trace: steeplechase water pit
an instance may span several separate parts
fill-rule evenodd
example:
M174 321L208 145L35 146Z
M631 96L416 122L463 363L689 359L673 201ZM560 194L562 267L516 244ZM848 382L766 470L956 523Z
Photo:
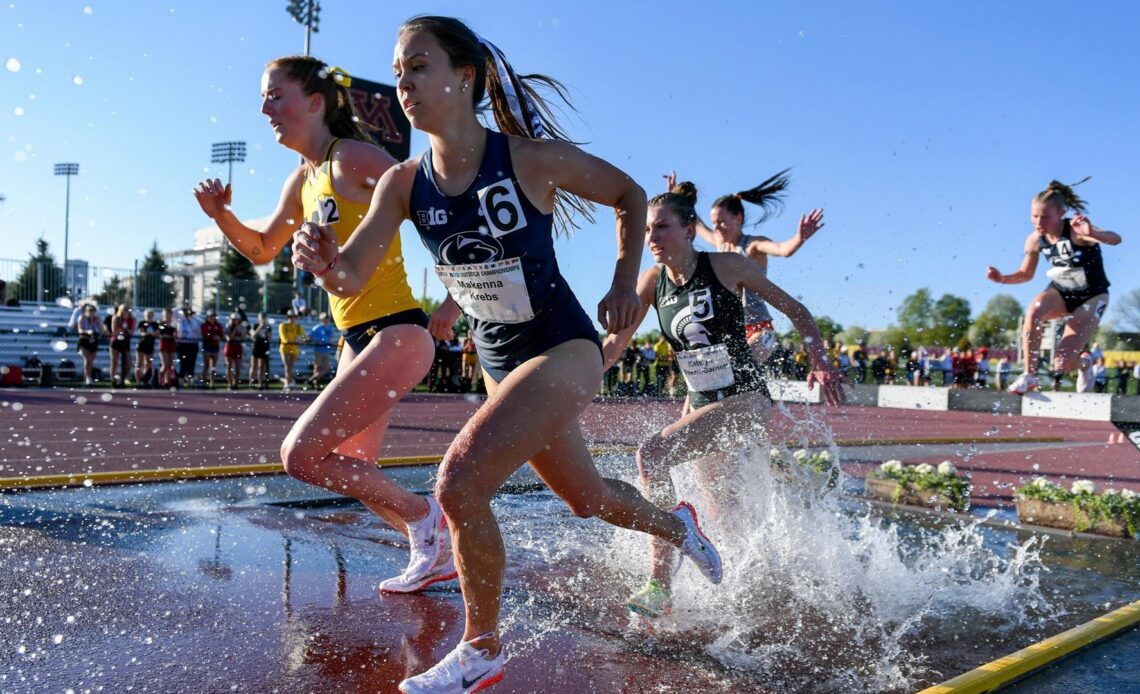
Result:
M509 658L503 692L662 691L784 692L929 691L1135 691L1140 684L1136 660L1140 554L1134 542L1020 524L1010 504L1014 488L1038 475L1137 489L1140 454L1110 422L988 412L874 407L869 403L834 409L790 403L774 418L770 443L742 446L732 501L701 521L725 557L726 580L713 589L686 563L675 577L673 614L652 622L631 614L623 603L649 572L646 538L572 515L525 470L513 478L494 501L509 549L503 627ZM0 690L18 691L393 691L400 680L432 665L462 634L462 603L454 582L411 596L378 596L375 585L403 569L406 542L356 503L268 471L283 430L307 401L300 397L205 394L5 391L0 504ZM974 505L963 515L866 500L861 477L892 458L908 464L949 460L973 477ZM636 473L631 444L675 415L676 402L595 402L582 422L605 475L633 481ZM422 396L399 406L387 454L401 464L438 456L477 401ZM423 493L431 488L435 467L431 463L388 466L396 480ZM799 448L842 461L842 479L796 463ZM708 508L688 463L673 474L681 497ZM174 480L138 482L131 478L162 472ZM1067 640L1049 639L1085 628Z

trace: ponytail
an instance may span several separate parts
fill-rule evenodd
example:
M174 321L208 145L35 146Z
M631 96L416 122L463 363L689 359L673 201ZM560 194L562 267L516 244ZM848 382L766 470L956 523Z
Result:
M299 83L303 92L307 95L320 94L324 101L324 120L333 136L369 142L374 142L361 122L355 115L348 89L351 85L351 76L342 68L329 66L319 59L308 56L286 56L272 60L266 67L278 67L284 70L289 78Z
M783 207L783 199L790 181L787 175L790 169L786 169L769 178L753 188L733 194L722 196L714 201L713 207L725 209L730 212L744 218L745 212L742 200L761 207L761 216L753 223L758 226L772 216L779 213Z
M449 17L421 15L407 20L399 29L399 34L411 31L426 31L435 37L448 55L452 66L472 65L476 72L471 92L473 105L477 113L489 106L497 128L501 133L531 139L551 139L577 144L570 139L559 124L549 103L542 91L550 92L574 111L564 85L556 79L540 74L518 75L499 48L476 33L460 20ZM554 228L560 234L578 227L575 217L579 215L588 223L593 223L593 203L556 189L555 194Z
M1079 213L1084 213L1087 209L1087 203L1074 192L1073 188L1089 180L1092 176L1088 176L1075 183L1067 185L1055 180L1051 181L1046 189L1037 194L1034 198L1034 202L1052 205L1062 211L1069 210Z

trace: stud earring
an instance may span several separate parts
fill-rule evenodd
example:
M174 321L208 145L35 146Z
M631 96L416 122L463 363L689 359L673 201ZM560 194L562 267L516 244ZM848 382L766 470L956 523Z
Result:
M463 83L461 86L461 91L465 93L467 91L467 87L468 87L467 83Z

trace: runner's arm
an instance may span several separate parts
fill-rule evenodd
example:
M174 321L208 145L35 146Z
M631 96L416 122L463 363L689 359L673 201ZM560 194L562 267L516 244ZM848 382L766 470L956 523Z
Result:
M637 290L638 295L641 300L641 307L633 323L616 333L609 333L603 343L603 370L608 370L622 358L625 350L637 328L641 324L655 300L655 290L659 268L655 265L644 272L639 279Z
M987 268L987 278L999 284L1017 284L1030 281L1033 277L1037 267L1039 251L1038 246L1040 236L1034 232L1029 235L1025 244L1023 260L1019 269L1015 272L1005 276L998 270L992 266Z
M201 208L216 224L237 251L255 264L270 263L289 241L292 234L304 220L300 196L303 168L298 166L290 175L284 184L278 204L260 230L246 225L240 221L230 208L232 200L232 188L228 183L223 187L219 179L208 179L198 184L193 192Z

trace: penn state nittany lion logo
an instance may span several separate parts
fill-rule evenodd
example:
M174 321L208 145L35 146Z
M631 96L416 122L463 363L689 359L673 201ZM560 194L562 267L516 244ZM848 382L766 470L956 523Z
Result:
M465 231L453 235L440 242L439 253L442 263L448 265L480 264L492 262L502 259L504 255L504 250L500 242L491 235L478 231Z

